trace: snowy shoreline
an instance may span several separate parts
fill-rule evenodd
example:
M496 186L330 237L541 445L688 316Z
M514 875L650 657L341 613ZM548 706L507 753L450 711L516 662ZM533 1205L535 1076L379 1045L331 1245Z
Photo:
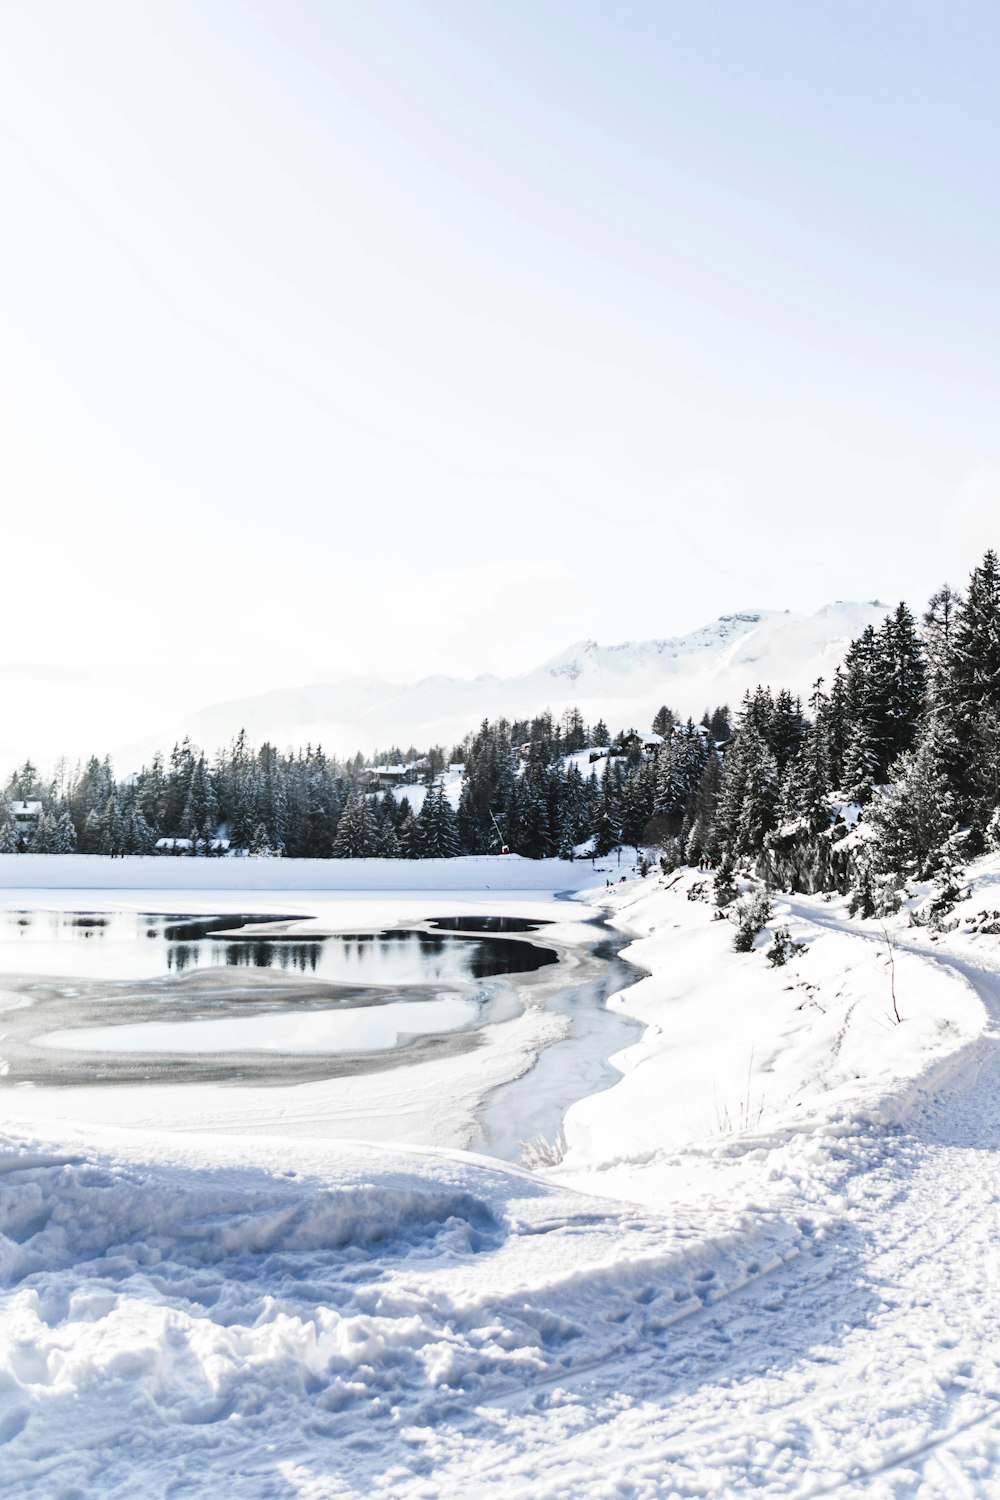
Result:
M964 1441L984 1464L1000 1456L982 1422L995 1314L979 1307L976 1339L955 1329L959 1300L978 1291L979 1271L959 1250L928 1319L926 1257L952 1253L933 1245L937 1138L972 1150L962 1173L944 1163L940 1182L972 1196L963 1211L973 1241L991 1244L998 1204L981 1177L991 1164L974 1145L986 1114L974 1091L1000 1087L984 1002L1000 996L992 941L961 930L934 945L893 918L891 956L876 924L847 923L837 902L778 900L774 921L790 926L806 951L785 968L770 969L762 951L731 953L732 928L686 894L694 874L667 889L658 875L560 901L556 887L504 894L508 910L560 916L565 931L593 935L579 918L603 909L634 941L623 953L649 971L613 1002L646 1028L616 1060L622 1079L568 1111L564 1159L536 1174L441 1144L468 1119L460 1062L418 1100L366 1084L355 1121L404 1120L424 1130L424 1146L331 1137L306 1084L274 1119L213 1105L197 1118L179 1118L175 1093L151 1090L127 1128L96 1112L55 1119L38 1089L10 1089L2 1096L8 1142L0 1161L0 1267L6 1292L0 1348L0 1433L6 1478L13 1494L199 1495L210 1482L264 1497L578 1496L801 1492L822 1485L850 1494L859 1474L899 1463L918 1437L971 1421ZM481 889L462 896L441 889L407 895L402 910L497 911L497 894ZM798 1413L817 1410L866 1434L861 1448L831 1446ZM382 898L329 893L326 919L380 910ZM894 1295L884 1302L872 1256L892 1255ZM888 1016L889 957L893 958L903 1025ZM899 1343L920 1305L923 1343ZM233 896L198 894L198 905L232 910ZM983 866L982 885L1000 887L1000 869ZM937 1463L932 1442L925 1467L933 1495ZM45 899L78 901L67 888Z

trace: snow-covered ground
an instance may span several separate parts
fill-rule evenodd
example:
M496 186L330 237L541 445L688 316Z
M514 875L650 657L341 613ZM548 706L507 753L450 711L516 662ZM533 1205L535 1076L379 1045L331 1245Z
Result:
M732 928L688 893L695 877L652 877L583 896L584 906L606 905L635 941L628 955L651 972L614 1002L647 1028L619 1059L622 1081L569 1110L563 1159L534 1173L453 1148L447 1107L420 1145L331 1139L309 1116L196 1119L151 1099L141 1130L109 1115L85 1119L29 1087L2 1095L6 1146L0 1161L0 1431L5 1492L19 1495L351 1497L660 1497L698 1495L970 1496L1000 1494L1000 1310L990 1292L999 1267L1000 947L975 914L1000 908L1000 862L981 864L966 921L943 938L906 926L905 913L886 925L849 923L840 903L799 897L781 904L752 954L732 953ZM806 947L784 967L770 968L764 953L778 922ZM406 1100L385 1096L378 1109L406 1137ZM462 1091L461 1057L435 1083L441 1096ZM506 898L521 911L546 905L539 892ZM497 896L480 892L468 899L482 912Z

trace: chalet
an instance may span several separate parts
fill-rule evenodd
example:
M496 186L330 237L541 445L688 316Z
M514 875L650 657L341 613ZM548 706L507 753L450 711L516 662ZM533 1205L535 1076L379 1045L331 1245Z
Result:
M366 783L369 788L398 786L417 782L420 767L418 763L405 765L401 764L381 765L369 768L365 771Z
M9 801L10 813L16 832L20 836L31 837L42 814L43 806L41 800L18 800Z
M620 742L611 749L611 754L625 754L634 748L638 748L646 759L656 758L665 741L663 737L655 733L641 734L633 729L626 734L622 736Z

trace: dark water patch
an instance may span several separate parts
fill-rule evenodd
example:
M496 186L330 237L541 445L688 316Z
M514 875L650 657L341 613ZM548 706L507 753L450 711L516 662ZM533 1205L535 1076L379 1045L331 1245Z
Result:
M287 915L278 918L272 914L252 914L209 916L162 916L155 914L143 914L143 919L149 924L146 935L160 937L170 942L184 942L188 943L202 941L220 933L237 933L245 927L277 923L312 921L312 917Z

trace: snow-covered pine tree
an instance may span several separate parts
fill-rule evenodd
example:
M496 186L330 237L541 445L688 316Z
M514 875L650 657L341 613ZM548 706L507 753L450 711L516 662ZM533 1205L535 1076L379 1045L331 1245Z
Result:
M421 852L424 858L449 858L459 854L457 819L444 791L443 784L439 781L428 788L419 818Z
M901 602L893 614L887 617L876 636L871 695L874 722L873 727L878 756L875 778L880 784L886 780L889 766L914 744L925 708L927 687L927 668L924 650L913 616L906 604Z
M127 853L139 855L151 853L155 843L155 835L147 823L140 806L136 804L132 808L127 821L125 836L125 848Z
M638 847L643 839L643 834L653 815L655 787L655 773L652 763L640 760L638 764L631 767L622 789L620 809L622 838L625 843Z
M828 765L828 772L831 789L840 788L844 785L844 765L850 730L846 676L840 665L835 669L831 682L829 694L825 696L816 720L822 725Z
M116 855L124 852L125 842L125 825L117 797L113 794L108 799L100 818L99 829L99 841L100 853L108 855Z
M764 730L778 769L779 777L783 776L790 763L797 757L805 731L805 724L800 701L786 689L781 689L775 697L769 725Z
M776 760L759 726L766 721L760 712L761 702L759 697L744 701L744 708L725 761L717 817L718 838L723 855L727 853L733 858L755 857L761 850L764 838L776 824L781 788Z
M595 847L598 854L606 854L619 844L621 837L621 820L619 774L610 755L605 761L600 786L594 829Z
M962 602L961 595L945 583L932 596L922 617L922 637L928 665L928 691L934 705L940 708L951 702L951 691L954 668L954 645L953 636L957 615Z
M49 854L57 852L56 822L47 810L43 810L36 821L31 837L30 852L42 854Z
M0 853L16 853L18 848L18 834L5 797L0 794Z
M407 859L416 859L422 857L422 849L419 824L412 811L408 808L401 822L398 834L400 857Z
M827 701L822 689L822 679L817 679L809 699L810 721L806 727L796 765L795 811L803 820L811 833L818 834L828 829L830 822L829 798L831 790L830 761L827 737Z
M717 753L713 747L709 752L692 804L691 813L691 824L685 846L685 858L688 863L704 868L715 866L719 855L719 845L716 827L716 813L722 781L722 766Z
M983 848L986 827L993 810L988 783L984 784L981 756L984 743L990 742L982 727L1000 720L1000 560L992 549L986 552L980 565L973 570L965 597L957 607L953 632L950 683L947 690L953 712L954 731L958 749L956 787L960 817L970 823L972 836L970 852Z
M393 817L383 806L378 822L378 832L375 851L378 857L394 859L400 856L400 846Z
M913 749L900 757L891 769L892 784L885 794L874 800L865 818L871 832L868 846L874 870L877 874L898 874L902 880L909 876L922 880L932 878L941 865L945 844L958 827L956 799L951 788L951 766L954 756L954 734L945 715L930 714Z
M669 739L679 722L678 718L667 705L662 705L655 714L651 726L652 732L659 735L665 739Z

